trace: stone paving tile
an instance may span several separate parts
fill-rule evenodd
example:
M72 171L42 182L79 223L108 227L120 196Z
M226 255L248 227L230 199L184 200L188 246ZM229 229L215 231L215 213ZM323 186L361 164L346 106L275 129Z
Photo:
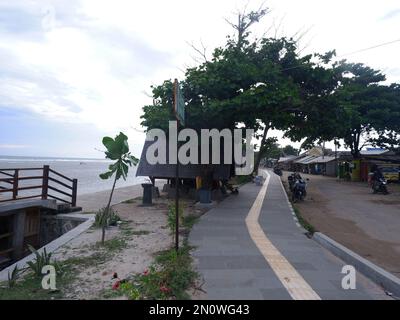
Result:
M260 291L248 290L243 290L239 288L235 290L229 289L217 289L217 288L213 290L208 293L208 299L213 300L264 300L264 298L261 293Z
M268 236L270 240L311 286L323 299L368 299L372 298L363 285L355 290L344 290L341 286L341 280L343 276L341 272L344 263L320 246L314 241L304 236L296 225L291 212L284 195L282 188L274 187L280 183L276 175L271 175L270 184L263 204L262 211L263 216L260 223L264 231ZM282 203L286 203L286 206L279 205L280 211L276 210L278 200ZM297 230L290 236L287 234L294 230ZM312 265L312 269L303 267ZM302 239L298 241L290 241L293 239ZM278 193L282 193L280 199ZM273 200L269 199L272 195Z
M266 288L260 290L263 298L265 300L291 300L291 297L285 288Z
M197 268L205 281L204 287L207 292L207 299L230 299L235 300L258 299L279 300L292 298L289 294L251 238L246 226L245 220L261 188L251 183L241 188L238 196L231 196L207 213L193 229L189 237L190 243L196 247L192 254L197 264ZM258 222L272 243L322 299L382 299L383 292L363 276L357 283L359 287L354 291L342 290L341 285L342 274L340 272L344 263L316 243L304 235L304 230L297 227L283 191L277 176L271 173L271 177Z

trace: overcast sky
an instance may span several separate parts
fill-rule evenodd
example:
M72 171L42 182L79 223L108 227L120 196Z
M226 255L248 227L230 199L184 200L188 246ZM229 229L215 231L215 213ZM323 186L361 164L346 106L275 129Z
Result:
M145 134L140 133L140 117L143 105L151 103L150 86L171 78L182 79L185 67L195 65L195 53L187 43L204 44L210 54L212 49L225 43L226 35L234 33L223 18L235 18L234 14L248 2L248 9L258 8L261 1L203 0L148 0L144 1L92 0L62 0L56 1L0 0L0 155L64 156L77 157L101 157L101 138L105 135L115 135L121 130L127 133L135 154L139 155ZM272 11L252 30L260 36L269 29L269 35L286 36L291 36L300 30L307 31L300 43L304 53L336 49L339 56L400 38L400 4L398 0L367 1L349 0L323 1L319 0L270 0L265 3ZM362 62L384 71L389 82L400 82L400 41L390 45L343 57L355 62Z

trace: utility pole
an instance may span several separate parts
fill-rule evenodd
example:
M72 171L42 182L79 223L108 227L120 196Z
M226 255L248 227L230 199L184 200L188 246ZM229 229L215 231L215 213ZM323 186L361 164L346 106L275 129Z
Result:
M175 194L175 250L178 251L179 249L179 156L179 128L180 124L185 125L185 108L184 99L180 89L178 80L175 78L174 85L174 109L176 120L177 128L176 161L175 184L176 191Z

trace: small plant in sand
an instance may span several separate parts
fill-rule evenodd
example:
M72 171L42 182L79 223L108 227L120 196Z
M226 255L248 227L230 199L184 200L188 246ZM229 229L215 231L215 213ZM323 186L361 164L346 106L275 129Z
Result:
M118 179L122 178L126 180L129 168L130 167L135 165L138 163L138 159L131 155L129 151L128 139L126 135L121 132L113 139L110 137L104 137L102 141L103 144L106 148L105 155L107 159L114 160L115 162L109 166L109 170L101 175L100 173L100 178L104 180L110 179L114 175L114 180L107 205L105 210L104 217L105 221L109 221L110 207L116 183ZM102 235L101 242L104 243L105 237L105 231L107 226L106 224L102 226Z
M44 266L50 265L54 266L55 269L57 274L61 275L63 273L61 264L59 264L56 260L52 259L51 260L52 254L53 253L47 253L46 249L45 247L41 254L33 247L30 245L28 245L29 250L35 255L35 259L32 261L27 262L28 267L32 270L36 277L41 277L42 275L42 270Z
M8 288L12 288L15 287L16 284L18 279L20 270L19 269L17 264L11 273L10 271L8 274Z
M198 277L198 275L192 268L192 259L190 253L191 248L186 243L177 252L175 248L161 252L156 258L154 263L147 269L143 273L135 275L132 280L126 281L117 286L113 286L113 290L117 290L131 300L168 300L177 299L179 300L188 299L187 289L193 285Z
M113 208L109 208L109 210L107 213L107 208L102 208L96 213L95 218L94 227L99 228L110 226L115 226L121 220L117 213Z

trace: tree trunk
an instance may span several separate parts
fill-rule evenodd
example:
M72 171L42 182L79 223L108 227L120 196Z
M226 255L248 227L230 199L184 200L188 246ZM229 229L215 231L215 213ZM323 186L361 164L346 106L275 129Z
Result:
M115 187L117 179L117 173L116 173L109 199L105 212L106 222L109 216L109 212L112 199L113 194ZM101 243L104 244L105 238L105 230L107 226L105 225L103 225L102 228L102 236Z
M360 158L360 142L361 134L359 130L357 130L353 135L352 137L353 141L353 146L352 151L353 159L356 160Z
M258 174L258 169L261 161L262 155L262 149L265 143L268 131L270 127L268 126L270 125L266 125L264 129L263 136L261 141L260 148L259 152L255 161L253 173Z

